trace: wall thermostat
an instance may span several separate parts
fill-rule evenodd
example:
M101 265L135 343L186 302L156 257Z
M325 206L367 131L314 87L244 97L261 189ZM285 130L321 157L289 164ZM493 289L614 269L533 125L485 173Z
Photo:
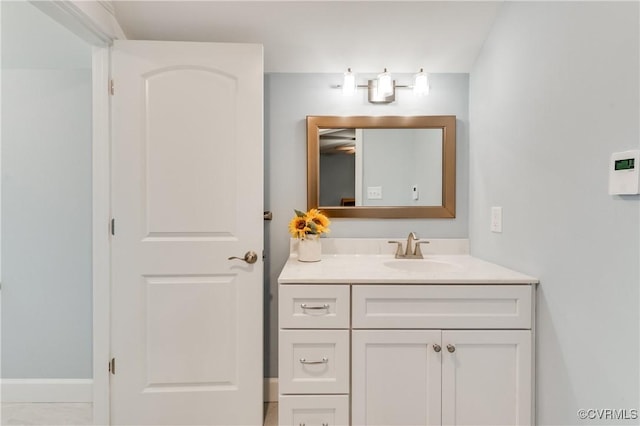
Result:
M609 195L631 195L640 193L640 150L631 150L628 151L613 153L610 160L609 179Z

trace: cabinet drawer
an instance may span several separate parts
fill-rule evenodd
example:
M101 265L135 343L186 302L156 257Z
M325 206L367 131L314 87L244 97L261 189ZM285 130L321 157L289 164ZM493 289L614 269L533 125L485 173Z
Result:
M349 285L280 285L279 290L279 328L349 328Z
M302 425L311 426L345 426L349 424L349 395L307 395L299 396L283 395L279 397L278 412L279 426L298 426Z
M279 388L281 394L337 394L349 392L349 330L281 330L279 334Z
M531 328L532 314L532 287L527 285L353 285L353 328L427 328L500 329L504 328L525 329Z

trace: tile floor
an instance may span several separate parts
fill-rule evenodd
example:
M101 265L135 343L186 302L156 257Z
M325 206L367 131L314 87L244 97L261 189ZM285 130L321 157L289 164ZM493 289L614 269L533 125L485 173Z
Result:
M84 403L2 403L1 425L46 425L51 426L56 425L90 425L92 422L92 404Z
M2 403L1 425L44 425L48 426L69 425L92 425L92 405L85 403ZM277 413L277 403L264 403L264 426L277 426L278 422Z
M278 426L278 402L273 402L271 403L265 403L265 409L264 426Z

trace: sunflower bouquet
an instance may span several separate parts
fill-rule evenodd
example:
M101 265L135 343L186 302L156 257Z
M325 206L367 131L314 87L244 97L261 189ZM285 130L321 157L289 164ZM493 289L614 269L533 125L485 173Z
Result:
M289 233L295 238L304 240L309 235L320 235L324 233L328 233L329 231L330 220L323 213L316 209L310 209L307 213L295 209L295 215L289 223Z

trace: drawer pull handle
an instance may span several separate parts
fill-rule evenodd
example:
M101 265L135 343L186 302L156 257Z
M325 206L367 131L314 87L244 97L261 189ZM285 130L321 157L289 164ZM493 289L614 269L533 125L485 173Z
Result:
M303 303L300 305L303 310L328 310L329 308L329 304L324 304L321 306L308 306L307 304Z
M451 353L455 352L456 349L455 346L454 346L450 344L447 345L447 350Z
M328 359L327 357L323 357L322 360L318 361L308 361L304 358L300 358L299 361L302 364L308 365L313 364L324 364L328 363Z
M433 347L434 351L438 353L441 351L441 346L437 344L434 344Z

